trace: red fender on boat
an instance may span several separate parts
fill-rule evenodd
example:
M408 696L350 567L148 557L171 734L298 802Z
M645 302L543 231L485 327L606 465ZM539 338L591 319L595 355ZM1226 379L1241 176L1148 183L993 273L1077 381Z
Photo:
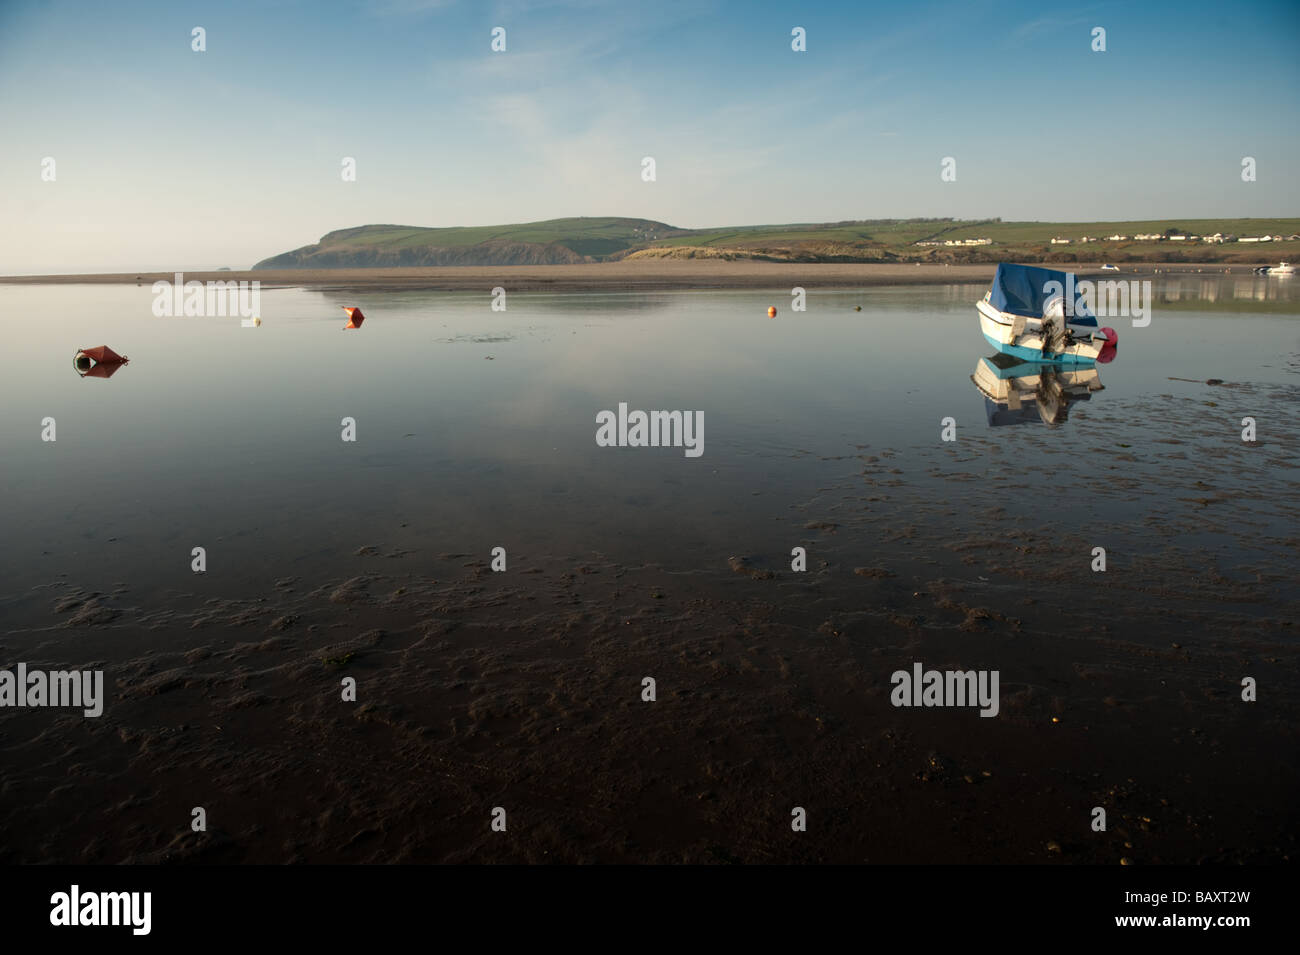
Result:
M366 318L359 307L348 307L344 306L343 310L348 313L349 319L348 323L343 330L354 329L359 329Z
M1099 363L1110 363L1115 357L1117 352L1118 334L1112 327L1104 327L1099 330L1105 341L1096 360Z

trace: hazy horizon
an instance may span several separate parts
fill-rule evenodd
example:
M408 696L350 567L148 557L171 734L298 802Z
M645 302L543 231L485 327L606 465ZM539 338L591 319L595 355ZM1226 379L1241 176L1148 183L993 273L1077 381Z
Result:
M250 271L256 262L238 265L218 264L178 267L168 265L156 266L135 266L125 269L82 268L62 266L53 269L27 272L27 275L121 274L125 272L152 273L217 271L227 269L234 271ZM769 222L716 224L700 227L681 227L674 223L661 223L676 228L701 228L706 229L738 227L834 225L834 222L793 222L783 223ZM1105 226L1143 220L1096 219L1076 222L1048 222L1044 220L1015 220L1065 226L1074 225L1090 225ZM523 226L555 220L531 220L527 222L511 223L450 223L435 228L465 228L503 226ZM351 226L340 226L337 231L366 226L420 227L420 223L364 223ZM1160 224L1179 218L1184 222L1202 221L1191 217L1169 217L1164 219L1148 220ZM639 218L622 216L599 216L577 217L558 217L559 218ZM1257 218L1261 221L1272 221L1282 217L1234 217L1240 219ZM952 219L956 223L990 221L973 219ZM24 273L0 271L0 275L20 276ZM280 253L270 253L256 261L269 258ZM309 246L316 244L314 240L303 244ZM295 250L282 248L281 253ZM846 222L871 220L838 220ZM909 217L924 220L930 217ZM1260 246L1262 252L1270 251Z
M0 114L10 135L0 162L0 274L234 268L313 243L330 231L368 224L472 226L609 215L651 219L684 228L924 217L1072 222L1289 216L1300 213L1298 7L1282 2L1246 3L1227 21L1208 4L1156 3L1136 12L1111 2L1049 13L1028 2L934 3L882 10L827 3L810 12L774 4L664 2L651 8L537 0L476 5L451 0L206 5L133 4L126 11L81 3L16 1L0 6ZM942 158L956 158L956 182L940 181ZM806 52L791 50L792 28L806 29ZM1093 27L1106 29L1106 52L1091 50ZM492 29L506 29L506 51L492 52ZM644 156L655 157L656 182L640 177ZM1257 162L1257 180L1242 181L1242 158ZM343 157L356 160L356 181L341 179ZM194 27L205 29L205 51L191 49ZM46 157L56 160L55 182L41 179Z

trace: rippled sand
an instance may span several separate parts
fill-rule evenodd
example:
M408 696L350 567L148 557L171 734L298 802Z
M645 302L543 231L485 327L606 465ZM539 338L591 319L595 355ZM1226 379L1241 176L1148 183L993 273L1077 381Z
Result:
M1093 456L1064 456L1028 427L979 433L930 451L864 447L842 459L842 478L791 508L791 524L810 551L807 573L791 573L788 554L718 554L705 572L622 564L600 555L513 554L506 574L462 553L423 559L437 577L405 573L401 553L383 541L354 542L372 570L324 579L282 578L246 599L85 592L64 577L38 587L34 618L0 636L0 658L41 666L104 667L111 692L104 717L93 721L52 711L0 711L2 862L302 861L1083 862L1279 861L1295 857L1299 662L1295 635L1300 495L1294 459L1300 388L1227 382L1198 396L1076 406L1070 420L1106 423ZM1002 712L993 720L959 709L896 709L889 704L890 674L919 660L932 669L999 669ZM999 493L1046 482L1098 485L1099 526L1061 531ZM1219 430L1241 404L1271 424L1256 445L1225 443ZM1161 438L1132 446L1122 430L1139 413ZM1103 539L1111 561L1106 575L1080 571ZM1259 703L1239 701L1241 677L1259 681ZM1091 807L1107 808L1109 832L1089 831ZM209 832L189 831L194 806L207 809ZM489 831L490 812L507 809L508 833ZM808 832L790 831L794 806L808 810ZM358 702L340 701L342 678L357 679ZM640 700L645 676L657 680L658 702ZM1125 524L1126 509L1156 515Z

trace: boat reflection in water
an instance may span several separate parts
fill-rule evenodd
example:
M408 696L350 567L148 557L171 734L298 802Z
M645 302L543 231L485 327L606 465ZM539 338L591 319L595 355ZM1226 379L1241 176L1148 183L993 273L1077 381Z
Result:
M1103 389L1097 369L1093 364L1067 365L1024 361L1012 356L999 353L979 360L971 379L984 396L989 426L998 426L1040 422L1055 427L1067 420L1070 405L1078 401L1089 401L1093 393Z

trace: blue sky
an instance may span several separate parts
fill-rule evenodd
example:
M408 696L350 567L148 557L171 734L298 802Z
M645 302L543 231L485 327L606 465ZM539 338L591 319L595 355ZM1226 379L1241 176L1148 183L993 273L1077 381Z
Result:
M402 0L111 3L0 1L0 219L0 273L243 266L340 228L374 222L470 226L575 215L636 215L686 227L910 216L1060 220L1300 215L1300 5L1294 2L1041 4L984 0L926 3L787 3ZM656 157L657 182L640 180L641 157ZM1240 181L1243 156L1257 159L1257 182ZM807 53L789 48L794 26L807 28ZM507 52L489 50L494 26L506 28ZM1091 30L1107 30L1107 53L1091 52ZM940 182L940 161L957 160L957 181ZM207 52L190 50L194 26L206 29ZM357 181L340 179L344 156L357 159ZM43 158L56 159L56 182L41 181Z

